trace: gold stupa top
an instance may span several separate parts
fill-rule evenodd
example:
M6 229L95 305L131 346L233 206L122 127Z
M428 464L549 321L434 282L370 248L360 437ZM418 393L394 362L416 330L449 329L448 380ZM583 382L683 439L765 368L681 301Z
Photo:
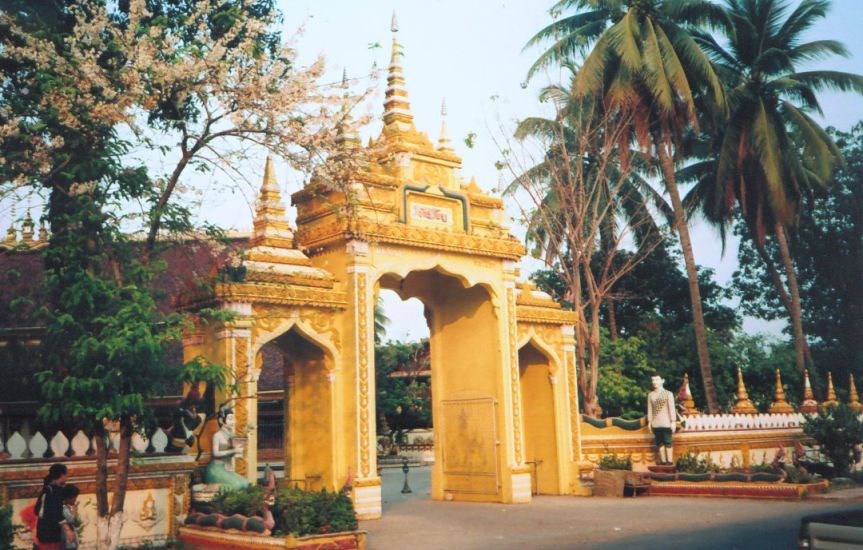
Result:
M848 375L850 379L849 390L849 405L854 411L859 412L863 411L863 404L860 403L858 394L856 386L854 379L853 373Z
M773 414L793 413L794 411L793 407L788 403L787 403L781 378L780 370L776 369L775 373L776 377L774 399L769 408L769 412Z
M683 415L692 415L699 414L699 412L696 408L689 383L688 373L685 373L683 382L680 389L678 397L684 410Z
M832 376L832 372L828 372L828 377L827 396L826 400L822 403L822 407L835 406L839 405L839 402L835 390L833 383Z
M803 400L800 406L800 411L804 413L811 414L818 412L818 404L814 397L814 396L809 377L808 369L804 371L804 391Z
M738 366L737 373L738 382L737 395L737 400L735 404L732 408L732 412L740 414L753 414L757 413L757 409L754 406L749 397L744 384L742 373L742 369Z

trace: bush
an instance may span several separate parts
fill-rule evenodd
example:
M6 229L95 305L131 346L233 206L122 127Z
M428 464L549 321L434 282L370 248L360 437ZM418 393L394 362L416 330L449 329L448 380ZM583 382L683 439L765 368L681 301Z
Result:
M228 516L235 514L240 514L246 516L262 515L263 511L265 489L261 486L250 486L243 489L235 490L220 490L218 494L214 497L211 503L216 512Z
M785 465L786 478L785 482L792 483L810 483L813 481L813 477L805 468L792 465Z
M624 456L606 452L607 453L600 457L598 464L599 468L603 470L632 470L632 463L631 456L629 455Z
M329 492L325 489L319 492L306 492L296 488L290 488L280 491L277 495L273 511L276 527L274 532L282 534L291 534L298 536L355 530L358 526L351 497L339 492Z
M702 457L695 453L688 451L677 459L675 467L678 472L693 474L701 474L720 471L719 466L712 461L709 453Z
M821 451L829 457L838 476L848 476L851 467L861 459L861 451L859 446L863 440L863 425L857 413L846 404L827 407L817 416L806 416L803 427L804 433L817 441Z
M291 534L298 536L356 530L358 526L351 498L343 493L323 491L317 492L307 492L294 487L276 492L274 504L270 507L276 524L273 530L274 534ZM245 516L262 515L263 511L265 489L260 486L252 486L239 490L219 492L211 503L216 512L228 516L235 514L240 514Z
M0 507L0 548L12 548L15 530L12 521L13 510L11 505Z

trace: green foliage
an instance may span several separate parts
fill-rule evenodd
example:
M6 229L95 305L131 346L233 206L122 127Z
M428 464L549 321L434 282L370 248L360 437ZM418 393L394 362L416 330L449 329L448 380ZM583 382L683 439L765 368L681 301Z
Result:
M650 364L650 356L644 341L635 336L613 340L608 338L607 331L603 331L597 392L600 403L605 411L606 416L643 416L646 409L646 396L648 392L649 376L653 369Z
M822 453L826 454L830 459L838 476L847 476L851 468L861 459L861 451L860 446L863 441L863 423L856 412L846 404L842 403L837 406L826 407L819 415L812 416L806 415L803 427L804 433L818 442Z
M786 478L785 481L789 483L802 483L800 484L810 483L814 480L813 476L803 467L797 467L793 465L785 465Z
M420 372L430 368L428 340L413 343L392 342L375 348L376 385L379 431L383 432L385 427L380 424L385 419L387 427L396 432L418 428L427 428L431 426L431 399L429 378L418 376Z
M605 470L632 470L632 459L630 454L624 455L619 455L610 451L607 446L605 446L603 455L600 456L598 464L598 468Z
M11 505L8 505L0 507L0 548L12 548L12 544L14 539L15 529L12 520L13 510Z
M281 490L277 495L275 504L272 509L276 524L275 533L288 534L299 536L356 530L358 524L354 511L353 502L349 496L340 492L329 492L325 490L318 492L306 492L296 488Z
M704 456L688 451L676 459L675 469L680 473L701 474L715 472L720 472L719 466L714 463L708 452Z
M250 486L242 489L232 490L220 490L218 494L212 499L211 503L215 510L220 513L226 515L240 514L246 516L261 515L263 511L265 487L259 486Z

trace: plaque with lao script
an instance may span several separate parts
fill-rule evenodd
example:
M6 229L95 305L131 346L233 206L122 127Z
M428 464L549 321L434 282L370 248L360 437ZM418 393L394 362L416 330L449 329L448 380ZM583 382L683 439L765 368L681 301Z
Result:
M453 231L462 229L463 223L463 206L462 201L452 197L424 192L408 191L405 196L405 220L408 225Z

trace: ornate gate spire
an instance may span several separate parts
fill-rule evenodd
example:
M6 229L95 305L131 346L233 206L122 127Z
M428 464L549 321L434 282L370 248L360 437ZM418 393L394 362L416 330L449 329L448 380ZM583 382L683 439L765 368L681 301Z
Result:
M398 26L395 13L393 13L391 28L393 33L392 50L390 64L388 68L387 85L384 104L384 123L386 127L396 125L399 130L415 130L406 87L401 61L403 57L403 48L394 34L398 32Z

